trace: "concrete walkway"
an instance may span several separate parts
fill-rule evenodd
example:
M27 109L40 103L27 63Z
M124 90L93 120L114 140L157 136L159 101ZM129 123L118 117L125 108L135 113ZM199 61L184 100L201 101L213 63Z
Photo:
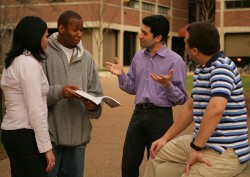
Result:
M85 177L121 177L121 164L122 152L123 144L128 124L132 113L134 108L133 99L134 101L134 96L125 93L118 88L117 76L112 76L108 73L101 73L101 80L104 90L104 94L113 97L119 101L123 106L111 109L105 104L102 115L99 120L92 120L93 126L91 141L86 150L85 169ZM10 177L9 159L5 159L0 161L0 177ZM143 171L145 167L146 161L145 159L141 166L140 172L140 177L142 177ZM174 116L178 113L181 106L174 107ZM190 132L192 130L188 129L184 133Z

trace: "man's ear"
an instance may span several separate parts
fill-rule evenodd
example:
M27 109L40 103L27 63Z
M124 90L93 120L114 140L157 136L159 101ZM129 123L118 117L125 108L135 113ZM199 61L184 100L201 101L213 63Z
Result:
M160 41L161 41L162 37L162 35L159 35L155 37L155 40Z
M59 33L63 33L65 29L63 25L59 25L58 30Z
M193 56L196 56L198 54L199 50L196 48L192 48L191 51Z

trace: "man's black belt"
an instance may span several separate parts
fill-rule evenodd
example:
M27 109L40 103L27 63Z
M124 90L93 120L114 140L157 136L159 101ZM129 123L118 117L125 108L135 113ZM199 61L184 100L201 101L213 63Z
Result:
M140 103L142 104L137 104L136 107L148 109L146 108L158 108L156 107L160 108L160 107L155 105L152 103Z

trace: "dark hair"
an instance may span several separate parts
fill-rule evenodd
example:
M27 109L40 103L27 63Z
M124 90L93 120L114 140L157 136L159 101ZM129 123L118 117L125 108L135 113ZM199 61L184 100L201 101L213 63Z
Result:
M46 54L41 45L41 41L42 37L46 31L47 29L47 25L41 18L32 16L27 16L23 18L22 18L15 28L13 35L12 44L11 48L7 54L5 60L5 68L7 69L11 64L17 56L21 55L26 50L30 52L33 56L33 57L39 61L45 60Z
M150 15L152 16L148 16L144 18L143 17L142 23L147 26L150 27L150 31L153 33L153 37L157 37L155 36L161 35L162 37L161 41L165 41L166 40L169 33L169 24L168 19L161 15Z
M83 20L82 19L82 17L77 13L73 11L64 11L66 12L62 13L58 19L57 27L59 27L59 25L64 25L62 26L66 27L70 19L76 19L74 18L79 19Z
M206 55L212 55L216 53L220 50L220 38L219 33L216 27L212 24L208 22L195 22L191 24L188 26L187 31L189 34L188 43L190 48L196 48L202 53Z

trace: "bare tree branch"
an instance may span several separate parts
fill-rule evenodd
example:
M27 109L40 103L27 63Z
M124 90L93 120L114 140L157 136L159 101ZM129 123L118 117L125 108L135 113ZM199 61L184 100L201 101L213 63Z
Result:
M18 3L11 4L10 5L8 1L0 0L0 64L2 67L3 59L4 57L6 52L9 48L11 44L13 31L17 22L18 22L23 15L23 13L24 5L16 4Z
M215 19L215 0L200 0L199 8L200 8L199 20L202 21L213 23Z
M112 23L116 17L115 15L112 15L108 22L104 21L104 17L108 10L108 5L109 1L106 0L105 2L101 1L99 3L100 7L98 16L96 20L95 17L96 17L94 13L95 13L92 9L88 8L87 9L90 15L91 18L92 16L91 23L92 21L92 26L85 25L86 27L90 27L89 30L93 32L93 28L97 29L97 33L92 33L94 40L97 46L98 55L97 62L98 69L100 69L101 61L101 50L103 46L104 38L104 37L109 31L110 27L112 24ZM95 25L96 23L97 25L97 26Z

